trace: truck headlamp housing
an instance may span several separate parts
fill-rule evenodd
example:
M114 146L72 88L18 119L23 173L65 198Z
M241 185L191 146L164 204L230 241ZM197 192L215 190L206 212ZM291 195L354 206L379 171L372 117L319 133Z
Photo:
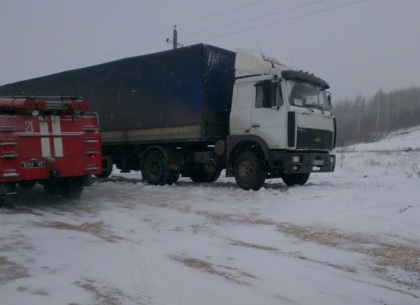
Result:
M335 156L330 156L330 162L331 164L335 164Z

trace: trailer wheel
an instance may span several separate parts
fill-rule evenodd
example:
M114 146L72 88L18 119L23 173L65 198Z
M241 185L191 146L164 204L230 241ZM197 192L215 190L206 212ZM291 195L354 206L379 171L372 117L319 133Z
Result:
M291 186L298 184L301 185L304 185L308 180L310 176L310 173L304 173L302 174L283 174L282 179L286 185Z
M257 191L264 185L265 179L267 174L266 170L264 166L258 157L254 152L249 151L245 151L240 153L235 162L234 169L234 173L236 182L242 189L247 190L251 189Z
M167 183L167 176L168 174L166 165L162 153L157 151L153 151L147 155L144 162L144 166L142 172L143 179L147 181L149 184L156 185L163 185ZM172 178L172 184L174 181Z

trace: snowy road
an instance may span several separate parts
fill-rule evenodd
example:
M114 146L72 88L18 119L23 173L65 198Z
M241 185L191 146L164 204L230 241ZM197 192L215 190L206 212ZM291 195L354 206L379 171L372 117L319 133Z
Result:
M193 183L183 178L176 185L160 187L144 184L138 174L115 174L111 181L104 181L86 189L81 199L71 202L45 195L40 188L14 196L0 212L0 288L1 304L66 304L70 305L101 304L300 304L386 304L411 305L420 303L420 179L412 169L413 162L420 159L419 152L371 153L355 151L338 154L339 166L333 174L314 174L306 186L289 188L279 180L268 181L264 188L257 192L240 190L231 179L223 178L211 185Z

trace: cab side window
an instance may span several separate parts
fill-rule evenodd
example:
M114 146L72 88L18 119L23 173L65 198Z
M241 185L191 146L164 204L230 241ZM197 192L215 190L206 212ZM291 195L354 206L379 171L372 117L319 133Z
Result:
M263 90L261 86L257 86L259 87L256 87L256 95L255 104L255 108L262 108L263 106L263 98L264 100Z
M264 99L264 91L263 86L257 86L256 89L255 108L264 108L279 107L283 105L284 103L282 92L280 84L276 84L274 88L275 88L275 90L271 90L271 94L275 94L275 104L273 105L269 104L271 103L270 98L266 96Z
M285 104L284 103L284 102L282 94L281 85L279 84L277 84L276 91L276 106L279 107Z

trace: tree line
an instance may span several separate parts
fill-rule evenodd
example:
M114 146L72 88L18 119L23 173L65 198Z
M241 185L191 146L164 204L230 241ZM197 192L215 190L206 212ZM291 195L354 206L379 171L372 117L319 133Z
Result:
M334 114L337 119L337 146L347 146L355 143L376 141L393 131L412 127L420 124L420 87L413 87L385 93L381 88L372 98L368 99L361 95L357 96L354 100L347 99L338 101L333 107Z

